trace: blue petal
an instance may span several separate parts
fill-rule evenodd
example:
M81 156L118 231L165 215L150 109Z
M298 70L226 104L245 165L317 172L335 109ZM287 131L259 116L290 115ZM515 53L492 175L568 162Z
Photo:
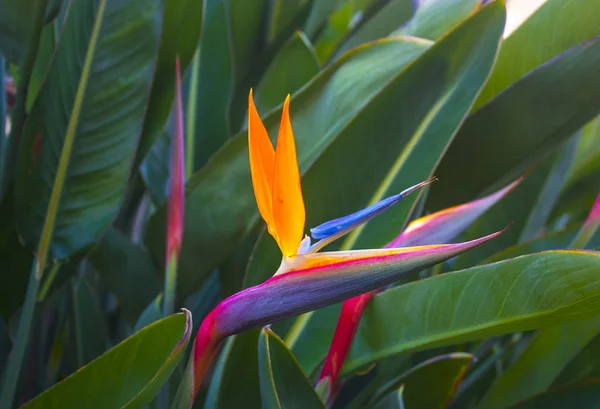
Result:
M381 213L398 202L402 198L416 190L436 180L434 177L407 189L395 195L386 198L366 208L346 216L335 219L324 223L314 228L310 229L311 236L316 239L328 239L334 237L339 237Z

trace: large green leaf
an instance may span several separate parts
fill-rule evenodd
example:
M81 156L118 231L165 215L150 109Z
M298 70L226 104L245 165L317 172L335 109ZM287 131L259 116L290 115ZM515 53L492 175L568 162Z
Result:
M600 408L600 380L594 379L579 383L552 389L546 392L516 404L509 408L513 409L596 409Z
M435 40L463 21L470 14L476 11L481 6L482 0L426 0L421 2L417 9L413 18L404 26L395 31L392 35L410 35L428 39Z
M287 27L294 22L297 14L302 12L313 0L298 0L294 1L284 0L270 0L269 21L267 32L267 41L274 41L280 33Z
M92 287L88 283L84 277L80 277L72 286L74 328L76 343L77 361L79 367L84 366L105 352L109 344L108 332L104 316Z
M577 147L575 158L572 166L569 170L566 183L569 185L596 173L600 170L600 115L587 124L582 130L580 141Z
M191 333L191 315L186 312L167 317L141 330L45 392L22 407L24 409L42 408L47 409L79 408L83 406L90 409L144 408L159 391L179 362L188 343Z
M301 369L291 352L285 345L281 339L270 330L266 328L261 331L259 339L259 374L262 405L263 409L290 409L294 408L301 409L324 409L323 404Z
M312 45L308 39L300 32L296 32L292 37L279 51L265 72L254 93L255 103L259 112L267 112L271 109L277 107L285 98L287 94L294 93L319 72L319 63Z
M453 353L433 358L424 362L392 380L377 391L370 401L369 406L375 403L389 393L397 394L397 389L404 385L403 399L407 408L422 409L445 409L463 378L468 366L473 360L473 355L465 353Z
M537 332L523 350L506 371L499 375L480 403L480 408L501 408L543 391L550 386L562 370L600 331L600 319L596 317L594 319L578 322L570 323L564 326L545 328ZM568 245L572 247L582 247L588 244L598 226L589 226L585 223L573 242ZM581 231L590 230L586 236L582 236Z
M257 347L260 330L255 329L234 336L228 339L221 353L213 374L205 404L203 409L240 409L260 407L261 403L259 380L257 376L258 370L258 362Z
M597 358L600 350L600 335L598 335L583 348L564 368L556 379L553 385L563 385L592 378L600 378L600 362Z
M152 75L160 27L156 18L160 1L154 0L149 2L141 0L124 2L116 0L94 1L74 1L70 8L60 41L46 79L26 123L19 153L15 194L16 211L20 234L29 248L36 249L46 219L54 221L54 233L50 248L52 258L63 259L95 242L115 216L120 206L140 131Z
M575 237L578 231L580 226L571 226L564 230L554 232L536 239L512 246L501 251L484 260L484 263L490 263L507 259L531 253L547 250L551 250L566 249ZM600 231L596 233L585 247L588 249L600 249Z
M541 392L550 387L560 373L567 365L600 331L600 319L596 317L594 319L571 323L563 326L545 328L536 334L526 348L513 364L497 378L479 404L478 408L485 409L501 409Z
M170 112L175 93L175 82L174 77L176 56L180 61L180 69L184 72L192 60L197 47L204 18L204 0L165 0L160 3L163 5L161 37L150 96L147 105L145 118L135 161L135 168L139 165L151 148L157 138L161 135ZM141 5L137 10L148 10L148 5ZM154 20L160 23L159 19ZM145 38L141 36L137 38Z
M149 303L155 298L161 288L156 269L148 253L140 246L132 242L125 236L111 227L104 235L99 244L88 257L90 263L110 289L114 292L124 315L129 324L133 325Z
M231 36L231 20L229 16L229 3L222 0L206 0L205 20L200 41L199 63L192 68L197 70L198 81L190 85L196 88L191 117L186 120L195 122L195 130L193 151L194 155L193 170L200 169L208 159L232 135L229 126L229 107L235 80L233 46Z
M302 31L312 40L316 35L324 26L330 16L345 0L313 0L311 8L303 29Z
M5 56L10 62L19 62L25 53L29 38L33 31L35 22L32 13L38 5L45 8L45 22L48 23L55 17L61 5L62 0L21 0L17 1L11 0L2 0L0 3L0 55Z
M547 217L559 194L564 176L573 155L571 142L565 152L557 152L547 158L531 173L527 175L523 181L507 198L496 205L469 227L464 234L466 238L475 237L479 234L484 234L499 226L504 227L510 224L509 230L493 244L480 247L458 258L453 266L454 269L466 268L479 263L486 258L506 248L521 242L530 240L543 231Z
M600 59L600 37L575 46L546 64L530 72L468 117L444 157L436 174L440 179L452 181L446 184L438 183L432 186L428 199L431 210L438 209L469 200L517 177L595 116L600 108L600 84L595 80Z
M392 0L387 3L372 16L369 17L365 22L349 33L335 53L335 57L338 57L348 50L361 44L387 36L403 24L409 19L413 12L411 0Z
M191 292L202 282L203 278L233 250L253 228L259 219L250 180L246 132L242 132L233 138L214 155L209 163L191 177L186 186L186 219L179 271L179 291ZM398 72L406 62L423 51L428 45L418 40L395 39L381 41L351 52L324 70L291 99L291 118L295 133L300 166L304 172L325 147L338 136L343 129ZM163 205L149 221L146 241L154 256L158 259L164 258L164 227L166 223L166 209ZM280 110L270 112L264 119L271 136L275 137L280 117Z
M476 108L483 106L503 90L533 69L548 61L573 46L600 34L600 27L597 23L600 18L600 3L595 0L548 0L538 10L503 42L498 58L491 76L481 94L476 104Z
M473 16L413 61L407 61L408 66L381 91L364 112L358 115L315 161L303 178L303 188L307 211L307 226L313 226L355 211L415 184L430 176L484 82L492 65L504 22L504 7L499 3L492 3ZM400 232L418 195L411 195L390 209L385 214L354 230L343 244L344 248L370 248L383 246ZM257 246L248 269L247 286L263 281L278 267L280 255L272 239L264 233Z
M344 366L344 372L348 373L365 365L396 353L480 339L493 335L563 324L597 315L600 309L600 253L589 251L553 251L538 253L500 262L437 276L382 292L375 297L366 309L349 356Z

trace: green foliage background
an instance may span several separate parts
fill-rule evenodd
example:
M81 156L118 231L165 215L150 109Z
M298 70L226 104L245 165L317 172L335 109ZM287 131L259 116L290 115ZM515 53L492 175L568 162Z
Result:
M459 237L464 242L513 225L503 236L376 295L367 308L343 370L343 383L331 408L592 408L599 403L600 253L559 249L599 249L600 235L592 230L577 235L600 189L600 3L596 0L549 0L513 32L505 36L506 7L503 1L459 0L0 0L0 148L0 408L176 408L175 391L190 380L184 368L191 338L205 315L224 297L267 280L279 266L280 254L258 215L250 180L247 145L246 102L250 87L270 135L276 135L283 99L289 93L309 227L357 210L434 175L440 179L423 194L410 196L330 249L379 248L394 238L410 220L431 212L479 198L526 174L522 184L478 219ZM313 386L333 333L340 305L335 305L231 337L223 346L194 408L325 408ZM177 279L177 306L185 312L162 318L161 292L165 266L166 205L177 55L183 78L186 165L185 226Z

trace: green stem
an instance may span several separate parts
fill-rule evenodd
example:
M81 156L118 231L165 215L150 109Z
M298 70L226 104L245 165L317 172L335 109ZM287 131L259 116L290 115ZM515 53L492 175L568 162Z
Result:
M35 309L39 285L39 281L36 277L36 271L38 263L36 258L34 258L32 265L29 281L24 302L22 309L16 336L8 361L5 372L4 380L0 395L0 409L11 409L13 404L15 393L19 378L21 368L28 341L30 329Z
M194 171L194 160L196 125L196 112L199 74L200 54L200 50L197 49L192 62L191 69L191 77L189 90L186 116L185 145L185 167L186 165L185 174L186 180L189 179Z
M11 120L11 131L9 137L0 139L0 200L4 197L10 184L14 160L14 151L18 145L17 141L21 135L26 116L26 105L30 79L34 66L39 47L44 20L46 7L46 0L37 0L34 7L33 14L34 23L25 55L19 69L19 78L14 106L12 111ZM0 124L4 127L5 123ZM2 86L4 89L4 82Z
M168 316L174 312L175 297L176 293L177 273L177 257L175 253L168 256L168 260L166 268L164 286L164 292L163 315Z

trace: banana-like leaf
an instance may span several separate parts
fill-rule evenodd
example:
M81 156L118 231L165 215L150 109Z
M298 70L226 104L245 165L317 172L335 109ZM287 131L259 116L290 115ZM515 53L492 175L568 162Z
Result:
M32 249L37 249L45 222L49 224L46 233L54 233L50 244L51 258L63 259L93 244L116 215L121 203L141 127L152 76L160 28L156 17L160 1L132 1L104 0L99 1L74 1L69 10L61 38L45 81L26 123L18 157L15 190L15 207L19 231L25 243Z
M258 345L260 390L261 391L262 405L263 409L284 409L291 408L324 409L323 404L290 351L279 337L269 329L265 328L261 332Z
M202 28L202 33L199 46L201 50L198 63L192 66L192 75L197 75L197 82L191 82L190 87L196 88L190 91L196 96L189 111L190 116L187 121L194 121L193 147L185 146L193 151L193 170L200 169L208 159L232 135L229 126L229 107L234 84L234 54L232 40L230 36L231 26L229 3L219 0L205 0L205 22Z
M22 409L66 409L84 407L91 409L99 409L144 408L156 395L176 367L183 355L191 334L191 315L187 311L163 319L143 329L125 340L73 374L24 405Z
M348 373L392 354L480 339L494 335L564 324L579 319L589 318L598 314L600 307L600 253L592 251L550 251L524 256L509 260L437 276L388 290L375 296L365 311L349 357L346 361L343 372ZM393 312L394 319L388 319Z
M165 0L160 3L163 7L161 37L151 90L145 113L145 117L134 164L134 168L138 167L150 150L157 138L161 135L170 113L175 94L175 84L173 80L173 72L175 72L175 60L178 55L180 62L181 72L185 71L192 60L197 48L204 19L204 0ZM147 6L140 6L136 10L145 10Z
M246 131L229 140L213 157L210 162L190 178L187 184L186 207L186 221L179 272L179 288L192 292L214 268L236 247L258 222L258 214L250 180ZM290 115L294 130L301 171L305 172L315 158L344 128L358 112L363 111L373 97L378 94L407 62L426 49L427 44L419 40L400 39L396 40L384 40L351 52L325 69L292 98ZM147 229L146 241L155 258L162 260L165 247L163 233L166 222L166 209L162 206L150 220ZM280 117L279 109L271 112L264 120L270 135L276 135Z
M407 407L418 409L445 409L465 374L469 364L473 362L473 355L466 353L452 353L432 358L416 366L407 372L390 381L385 385L377 390L369 402L368 407L373 405L390 393L396 394L398 389L404 385L403 399Z
M392 0L388 2L372 16L370 16L354 30L350 32L336 51L333 58L337 58L345 52L352 48L371 41L387 36L407 21L411 16L413 12L411 0ZM406 35L413 35L410 33L403 33ZM396 36L402 33L395 33ZM416 34L415 37L421 37Z
M436 174L441 180L464 181L469 183L437 184L430 189L428 200L428 208L437 210L453 204L470 200L478 195L515 178L527 170L596 115L600 107L600 84L595 81L600 60L600 36L573 47L541 66L531 71L468 117L441 162Z
M574 184L578 181L594 175L600 172L600 116L597 117L584 126L581 132L581 137L575 154L575 158L566 178L566 185L569 186Z
M326 24L327 20L340 6L345 0L313 0L311 8L303 29L302 31L312 40Z
M577 409L592 409L600 407L600 382L596 379L592 379L569 385L562 387L553 388L545 392L511 406L510 409L562 409L566 408Z
M502 409L510 406L522 400L544 391L551 386L561 372L571 360L575 358L587 344L597 336L600 330L600 319L596 318L543 329L537 333L522 353L494 382L480 402L478 408L483 409Z
M34 19L32 19L32 12L39 5L45 8L44 19L45 24L51 22L56 16L63 0L24 0L20 1L4 0L0 0L0 53L13 63L19 63L25 53L28 41L32 33L34 24Z
M309 40L300 32L296 32L292 37L279 51L265 72L254 93L255 104L259 112L265 113L279 105L289 93L293 94L319 72L319 63L313 47Z
M482 263L486 264L520 256L531 253L547 250L557 250L567 248L576 236L581 226L570 226L564 230L550 233L537 239L512 246L503 250L484 260ZM600 249L600 231L597 231L584 248L587 249Z
M549 156L529 174L524 179L520 186L516 187L513 193L483 216L477 220L466 230L464 237L473 238L492 229L496 226L504 226L511 223L510 232L496 243L476 250L472 253L459 258L452 267L456 270L472 266L478 263L503 249L536 237L544 231L549 212L558 198L564 175L570 164L573 156L574 141L570 141L563 149Z
M152 262L148 253L140 246L134 243L121 233L113 228L109 228L104 235L98 245L89 256L88 260L90 264L110 289L116 296L123 314L130 325L133 325L149 303L154 299L161 289L160 283L157 277L156 267Z
M93 290L84 277L80 277L73 285L72 291L73 305L74 328L76 343L77 361L78 367L82 367L102 354L106 351L109 345L109 339L108 330L103 312L101 309L95 294Z
M209 389L204 405L204 409L243 409L253 407L260 407L261 401L259 379L255 376L259 373L257 347L261 329L255 329L229 338L225 344L215 367ZM240 382L241 378L245 382Z
M575 382L580 382L586 379L600 378L600 362L596 359L600 350L600 335L597 336L582 349L564 368L554 382L552 386L566 385Z
M597 22L600 18L600 3L594 0L547 0L542 6L519 27L504 40L497 60L491 75L475 105L476 109L486 104L497 95L530 71L554 58L569 48L579 43L600 35L600 28ZM554 35L548 35L550 29Z
M572 323L565 326L546 328L535 334L531 340L510 367L497 378L480 403L480 408L501 408L543 391L549 387L569 361L573 358L593 339L600 333L600 318L585 321ZM572 248L583 247L587 245L600 224L600 196L592 208L586 221L568 247Z
M455 26L459 24L471 14L475 12L482 4L482 0L427 0L421 1L412 19L404 26L392 33L392 35L409 35L432 40L436 40Z
M308 7L313 0L298 0L294 1L280 0L271 0L269 6L269 21L267 27L267 40L270 42L274 41L280 34L296 20L298 14L308 12L307 5Z
M483 8L413 61L376 97L366 110L357 115L344 131L314 162L303 178L303 190L307 211L307 225L314 226L377 202L429 177L464 117L468 112L492 65L504 22L504 7L496 2ZM418 197L414 195L406 197L382 216L353 231L343 243L343 248L367 248L382 247L396 236L403 226ZM247 272L246 285L258 283L265 279L265 272L276 269L280 256L272 240L264 233L256 248ZM353 183L340 187L339 174L330 169L340 170Z

